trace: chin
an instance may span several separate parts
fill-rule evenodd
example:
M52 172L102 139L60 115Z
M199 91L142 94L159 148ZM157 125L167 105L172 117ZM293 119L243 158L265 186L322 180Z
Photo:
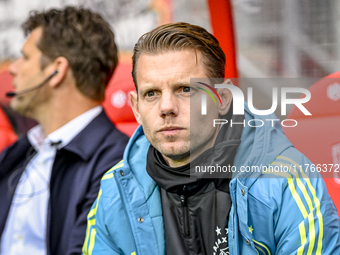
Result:
M158 150L161 154L169 158L177 160L184 159L190 156L190 146L184 145L186 144L181 144L179 145L173 146L175 145L163 146Z
M25 117L30 117L26 115L28 115L28 111L27 107L13 103L11 103L10 106L12 110L21 115Z
M20 108L17 103L15 98L13 98L10 103L10 108L14 111L21 114L21 112Z

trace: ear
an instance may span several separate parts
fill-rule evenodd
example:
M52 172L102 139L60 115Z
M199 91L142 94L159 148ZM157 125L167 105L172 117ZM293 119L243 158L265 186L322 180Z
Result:
M129 101L135 117L139 125L142 125L142 120L141 116L139 112L138 101L138 95L136 91L131 91L129 94Z
M48 67L48 71L46 67L46 72L52 73L51 74L57 70L59 72L50 80L49 85L49 86L54 87L56 87L60 85L67 75L70 70L69 68L69 64L68 60L64 57L57 57Z
M225 88L221 88L217 89L217 91L220 96L222 103L221 107L219 109L219 114L222 116L228 113L232 100L232 94L229 89ZM233 85L230 79L226 79L223 83Z

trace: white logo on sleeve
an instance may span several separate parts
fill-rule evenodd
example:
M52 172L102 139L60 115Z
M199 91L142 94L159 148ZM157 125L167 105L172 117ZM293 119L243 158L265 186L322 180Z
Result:
M229 254L228 238L227 239L228 233L228 228L223 229L225 230L225 231L217 226L216 227L215 231L216 233L216 239L215 243L213 247L213 255L229 255L230 253Z

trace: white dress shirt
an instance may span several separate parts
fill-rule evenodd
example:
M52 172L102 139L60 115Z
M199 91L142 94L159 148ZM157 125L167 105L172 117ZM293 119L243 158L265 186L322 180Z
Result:
M46 255L46 235L47 219L48 203L50 195L49 190L50 177L54 160L56 154L56 150L65 146L91 122L102 110L102 106L97 106L82 114L66 124L46 137L42 128L39 124L27 132L28 140L37 152L34 156L28 163L25 170L21 176L14 195L4 231L1 240L0 251L0 255Z

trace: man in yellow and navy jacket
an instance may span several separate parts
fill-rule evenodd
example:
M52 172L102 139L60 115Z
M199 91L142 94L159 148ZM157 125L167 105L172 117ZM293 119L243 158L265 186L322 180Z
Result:
M339 220L336 209L319 174L306 171L306 166L312 164L305 156L295 149L285 136L278 122L264 121L268 119L277 119L275 115L261 116L252 113L244 102L245 115L234 115L230 91L221 87L213 97L220 100L220 105L210 99L206 101L209 114L203 115L195 103L199 102L207 84L189 82L192 77L209 78L224 77L225 57L216 39L202 28L184 23L162 25L141 37L135 47L133 59L133 75L137 91L130 94L130 102L140 126L131 138L121 161L103 176L98 197L88 216L87 232L83 250L85 255L128 254L231 254L235 255L278 254L340 254ZM216 118L228 120L228 125L214 127L210 124ZM246 123L254 119L262 121L264 125L255 127ZM211 172L224 167L225 171L221 176Z

